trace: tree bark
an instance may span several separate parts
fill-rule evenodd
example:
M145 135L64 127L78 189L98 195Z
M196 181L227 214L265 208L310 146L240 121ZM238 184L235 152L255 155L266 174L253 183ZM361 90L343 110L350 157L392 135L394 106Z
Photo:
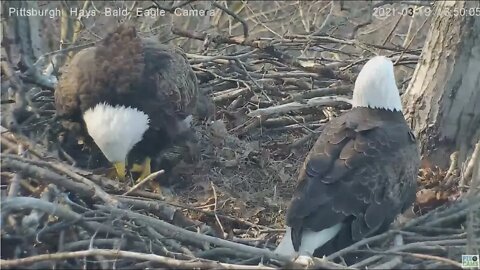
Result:
M448 168L450 154L458 150L458 165L466 164L480 138L480 16L468 16L469 12L476 12L475 8L480 8L479 1L443 1L436 3L428 36L420 59L407 90L403 96L405 115L419 141L422 155L425 160L444 169ZM452 11L461 11L464 8L466 12L466 16L445 16L446 10Z

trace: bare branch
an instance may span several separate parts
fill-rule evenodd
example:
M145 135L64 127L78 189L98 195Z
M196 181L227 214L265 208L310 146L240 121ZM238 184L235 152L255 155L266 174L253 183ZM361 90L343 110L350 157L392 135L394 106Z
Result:
M253 111L248 114L248 116L253 117L264 116L268 116L281 113L285 113L290 111L294 111L319 106L336 106L340 104L350 104L350 100L346 98L340 97L331 96L329 97L318 97L306 100L303 102L293 102L270 107L269 108L259 109Z
M123 258L127 258L153 262L172 267L177 267L191 269L204 269L208 268L223 269L241 269L248 270L275 269L275 268L263 266L256 266L240 265L224 263L202 259L184 261L158 255L119 250L101 249L89 249L91 250L68 252L63 252L33 256L25 258L10 260L0 260L0 266L4 268L25 266L42 261L49 261L64 260L74 258L81 258L93 256L100 256L113 259Z
M87 229L93 232L100 231L110 233L116 235L122 235L113 229L103 224L94 221L90 221L86 222L82 221L83 217L79 214L72 211L66 207L62 205L56 204L42 200L34 198L26 197L16 197L4 200L1 205L2 215L6 215L12 211L28 209L35 209L49 214L58 217L63 220L73 222L77 222Z
M221 5L216 2L213 2L212 5L220 9L226 13L231 16L242 24L243 30L244 39L247 39L248 37L249 32L248 25L245 21L245 20L241 18L236 14L232 11Z
M159 170L159 171L152 173L145 178L141 181L132 187L126 192L123 195L125 196L130 194L139 188L147 182L148 182L154 179L160 175L164 174L166 172L163 170Z
M11 166L20 170L27 174L34 175L42 179L51 179L51 181L60 186L67 185L71 188L82 190L87 193L93 192L92 196L100 198L106 203L113 206L119 206L119 201L101 189L102 188L90 180L68 169L63 165L56 164L40 161L34 161L14 155L3 155L2 161L7 166ZM81 183L75 183L71 181L66 181L58 174L51 171L52 170L62 173ZM39 164L51 169L49 170L38 166Z

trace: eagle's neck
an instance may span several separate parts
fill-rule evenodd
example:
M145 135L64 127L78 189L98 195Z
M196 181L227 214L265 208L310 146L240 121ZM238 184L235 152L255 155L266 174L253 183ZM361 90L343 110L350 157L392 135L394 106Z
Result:
M141 111L134 108L121 106L114 106L104 103L98 103L95 107L91 108L84 112L83 117L85 123L89 134L106 157L111 162L125 162L127 156L134 145L141 141L144 133L149 127L149 117Z

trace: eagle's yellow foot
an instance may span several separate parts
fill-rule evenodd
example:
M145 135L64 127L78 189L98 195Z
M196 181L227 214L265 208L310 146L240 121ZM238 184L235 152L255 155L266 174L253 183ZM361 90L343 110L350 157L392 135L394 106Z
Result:
M134 163L130 171L136 173L140 173L140 175L136 181L137 183L141 181L147 177L151 174L151 160L148 156L142 164ZM161 189L159 184L155 179L151 179L148 184L153 191L153 192L161 194Z
M134 163L131 169L130 168L130 172L135 173L139 173L139 176L136 182L138 182L144 179L149 175L151 174L151 159L147 157L142 164Z
M119 178L121 181L125 180L126 176L126 164L121 162L118 162L114 163L114 165L116 174L115 176Z

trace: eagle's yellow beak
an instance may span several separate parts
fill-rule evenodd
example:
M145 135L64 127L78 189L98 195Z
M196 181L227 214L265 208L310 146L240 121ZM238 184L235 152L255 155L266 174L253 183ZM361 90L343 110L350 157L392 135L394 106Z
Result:
M125 162L115 162L114 164L115 170L116 168L117 175L120 180L124 180L126 177L126 166Z

